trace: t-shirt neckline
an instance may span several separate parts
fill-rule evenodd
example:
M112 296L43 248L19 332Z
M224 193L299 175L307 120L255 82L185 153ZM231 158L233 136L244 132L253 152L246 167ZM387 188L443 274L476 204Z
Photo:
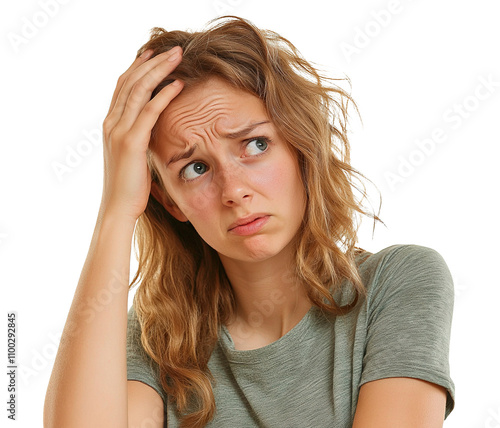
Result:
M219 344L229 361L237 363L258 363L258 360L264 358L270 358L283 352L288 347L296 348L297 344L303 337L311 324L311 318L318 308L313 304L308 311L298 323L282 337L269 344L259 348L248 350L236 350L231 336L225 325L222 325L220 330L219 339Z

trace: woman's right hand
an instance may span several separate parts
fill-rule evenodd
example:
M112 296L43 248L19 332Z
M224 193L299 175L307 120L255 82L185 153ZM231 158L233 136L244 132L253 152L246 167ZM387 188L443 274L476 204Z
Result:
M151 176L146 160L146 152L150 139L152 129L161 113L183 88L183 83L177 80L165 87L150 101L151 94L158 84L170 74L180 62L182 55L182 48L176 47L149 60L152 50L145 51L143 55L135 60L129 68L118 80L108 113L103 123L104 175L103 192L100 213L111 213L129 218L134 222L145 211L151 188Z

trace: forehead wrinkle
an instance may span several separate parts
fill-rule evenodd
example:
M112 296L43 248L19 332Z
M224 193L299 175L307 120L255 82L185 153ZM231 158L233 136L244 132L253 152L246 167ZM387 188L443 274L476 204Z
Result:
M216 129L216 121L213 121L206 124L208 125L202 128L203 129L198 129L193 131L193 135L195 135L200 138L201 142L202 140L205 148L210 150L210 145L214 148L221 144L218 140L219 135Z
M218 119L226 118L230 116L230 109L227 102L221 99L216 102L208 103L203 107L198 108L193 112L188 106L171 119L171 131L179 134L184 139L189 140L192 133L193 134L198 135L203 132L204 128L212 128L215 135L218 134L216 127ZM178 116L178 120L174 119Z

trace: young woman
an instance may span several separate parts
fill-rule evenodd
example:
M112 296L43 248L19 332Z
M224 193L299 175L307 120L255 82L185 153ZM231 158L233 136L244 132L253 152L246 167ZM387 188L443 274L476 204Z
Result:
M44 417L45 427L347 427L362 428L441 427L454 405L454 385L449 374L448 354L453 305L453 287L449 270L437 251L414 245L395 245L374 254L356 248L357 217L367 214L356 196L355 178L360 175L349 166L349 147L346 131L348 94L318 73L287 40L270 31L261 31L244 19L229 17L203 32L167 32L156 27L128 70L119 78L104 125L104 190L93 239L67 320L46 397ZM127 318L130 251L134 228L140 266L131 286L141 280Z

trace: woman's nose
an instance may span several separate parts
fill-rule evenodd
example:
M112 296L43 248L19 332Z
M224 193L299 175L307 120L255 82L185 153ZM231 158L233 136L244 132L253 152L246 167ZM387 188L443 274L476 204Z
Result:
M233 164L223 166L219 172L219 176L218 179L221 192L222 203L228 206L241 205L250 202L252 198L252 193L247 175L249 173L240 166L237 166Z

